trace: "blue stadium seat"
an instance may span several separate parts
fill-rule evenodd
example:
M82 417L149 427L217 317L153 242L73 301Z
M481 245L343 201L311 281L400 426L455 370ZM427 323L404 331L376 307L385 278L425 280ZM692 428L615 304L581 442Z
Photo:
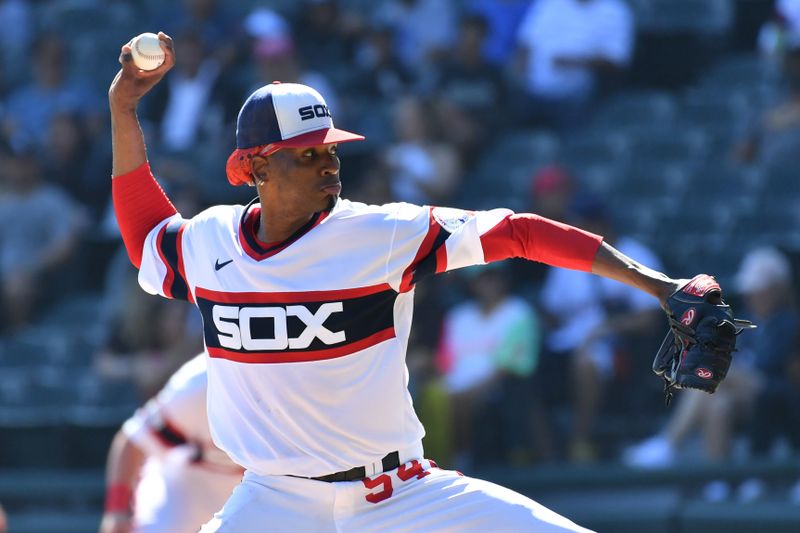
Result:
M493 151L497 154L507 155L511 159L521 159L531 161L546 161L555 160L558 156L560 148L560 139L555 133L549 130L537 129L530 130L520 129L509 132L496 142Z
M693 169L685 188L682 200L695 206L706 199L722 198L727 202L736 202L754 205L755 201L754 191L759 184L753 182L754 178L754 171L725 159L721 159L713 162L709 161Z
M631 151L634 161L649 161L655 163L679 163L690 164L698 162L705 157L705 151L708 145L709 136L700 128L694 127L673 127L675 128L652 129L640 132L632 138L632 147Z
M138 397L134 385L127 381L106 381L91 373L85 373L76 377L74 385L76 392L76 397L65 416L70 424L83 427L97 427L116 426L132 414L141 401Z
M782 167L791 168L796 168L798 162L800 162L800 131L784 131L771 136L762 143L761 154L761 160L767 165L772 168L778 168Z
M563 163L570 173L578 183L580 187L606 198L619 183L624 180L627 172L627 163L619 163L613 160L598 162L588 162L577 159L572 159Z
M615 130L619 128L639 128L643 129L662 128L673 121L677 107L674 95L664 91L627 91L621 93L601 106L593 119L593 128L598 129Z
M64 414L70 399L71 391L51 382L43 376L39 367L30 367L24 371L14 372L3 372L0 376L0 453L0 466L29 467L66 467L65 453L61 431L63 426Z
M646 0L647 6L640 6L638 13L640 17L637 21L639 28L650 31L669 32L689 32L705 34L721 34L726 32L730 27L733 21L733 9L732 2L725 0ZM646 3L640 1L635 4L641 4Z
M722 88L726 86L730 89L743 86L752 86L767 83L773 85L777 82L776 77L777 71L755 52L725 57L707 70L700 81L701 84L708 84Z
M627 163L631 154L631 137L614 129L593 129L582 132L579 136L568 139L562 148L560 159L566 164L585 165L614 163L619 166Z
M538 168L551 163L557 158L561 147L558 137L552 132L545 130L516 130L503 137L491 145L465 177L457 199L460 205L474 209L504 206L517 210L527 210L530 196L531 179Z

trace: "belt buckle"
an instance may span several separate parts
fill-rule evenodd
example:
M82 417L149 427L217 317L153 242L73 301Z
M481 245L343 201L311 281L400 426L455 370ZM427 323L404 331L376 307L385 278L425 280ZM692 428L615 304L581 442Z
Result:
M368 465L353 468L349 470L312 478L311 479L328 482L351 481L355 481L400 467L399 451L394 451L383 457L380 462L373 462Z

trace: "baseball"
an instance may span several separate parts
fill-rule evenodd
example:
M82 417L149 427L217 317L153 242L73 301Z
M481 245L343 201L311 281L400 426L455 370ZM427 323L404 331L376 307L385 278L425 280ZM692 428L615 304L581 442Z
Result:
M149 71L157 68L165 61L165 52L160 46L160 41L156 34L147 32L137 36L132 40L130 45L134 63L140 70Z

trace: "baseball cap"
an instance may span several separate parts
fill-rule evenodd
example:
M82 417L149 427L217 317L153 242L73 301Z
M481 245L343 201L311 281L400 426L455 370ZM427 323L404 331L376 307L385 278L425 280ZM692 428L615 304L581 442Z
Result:
M267 156L283 148L298 148L362 140L363 136L334 127L330 112L322 96L314 89L303 84L274 82L258 89L250 95L241 108L237 119L236 148L227 161L226 172L229 182L236 186L252 183L250 159L255 155Z
M739 270L735 277L736 288L743 294L759 291L774 286L788 283L791 278L791 267L787 257L774 247L762 247L749 252L743 260Z

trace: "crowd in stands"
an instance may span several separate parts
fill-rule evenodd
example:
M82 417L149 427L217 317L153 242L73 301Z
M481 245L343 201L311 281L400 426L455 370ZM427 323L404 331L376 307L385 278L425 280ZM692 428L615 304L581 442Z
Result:
M202 325L195 309L147 295L136 284L136 271L126 258L110 205L110 127L104 93L116 72L119 47L139 32L163 30L176 40L177 65L144 101L140 113L155 174L185 217L215 203L245 203L251 191L227 185L224 160L233 148L237 109L253 89L276 80L309 84L325 96L337 126L366 134L367 141L340 147L345 198L372 203L398 201L468 208L512 207L571 223L599 233L629 256L679 277L707 271L718 276L731 299L761 326L737 355L729 379L713 397L687 393L668 412L650 364L667 326L656 300L607 279L515 261L451 274L444 283L420 286L408 362L415 403L428 430L426 448L440 463L461 468L554 461L623 460L634 467L666 466L680 454L716 461L731 456L737 438L744 438L751 455L768 454L781 438L800 447L800 345L797 334L795 263L800 255L800 189L795 172L800 144L800 1L763 1L758 28L736 27L737 1L693 3L709 6L705 26L692 11L681 20L673 13L688 3L653 0L329 0L270 1L1 0L0 15L0 424L3 404L26 394L10 381L45 366L65 369L50 385L70 389L76 372L89 373L99 390L130 387L134 404L151 396L173 371L202 348ZM664 46L691 41L704 50L695 57L665 55ZM684 449L694 431L703 432L706 451Z

